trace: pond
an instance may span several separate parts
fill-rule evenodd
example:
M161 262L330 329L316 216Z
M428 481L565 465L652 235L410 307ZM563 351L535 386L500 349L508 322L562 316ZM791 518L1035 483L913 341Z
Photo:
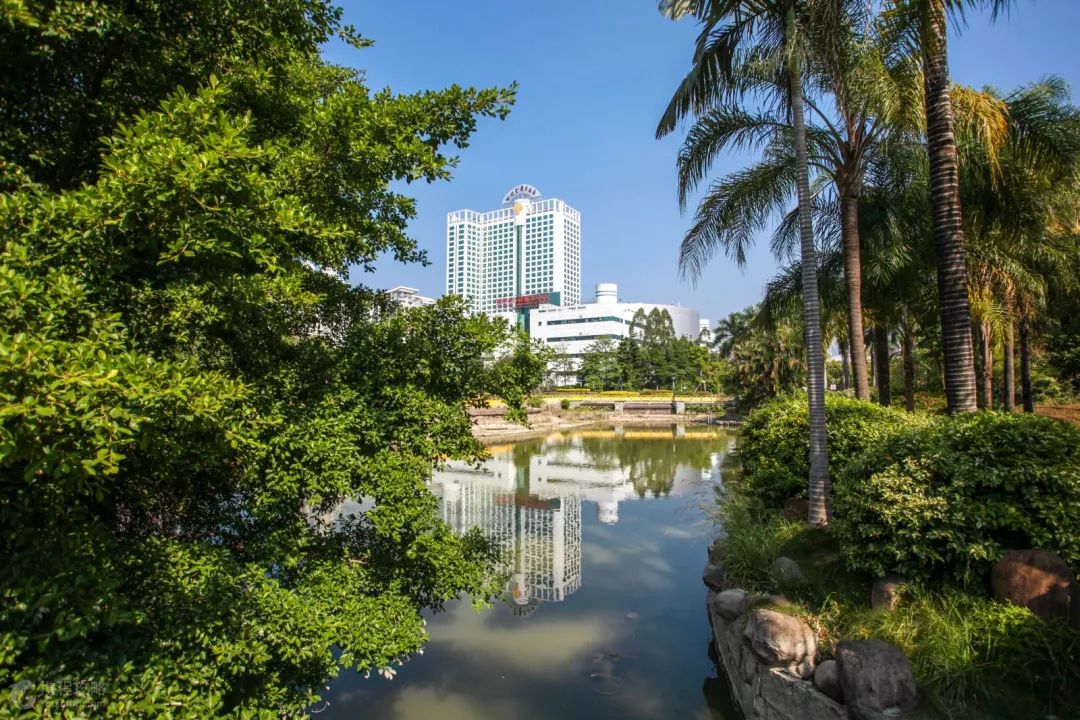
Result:
M315 708L319 718L426 720L665 718L734 720L725 683L711 657L701 573L707 545L716 531L706 515L721 481L724 458L734 447L734 435L727 431L679 426L657 428L623 428L583 431L489 448L493 457L480 468L457 464L432 474L431 489L440 499L443 519L458 533L477 527L502 550L505 593L490 609L476 610L467 599L448 604L445 611L426 616L431 639L424 652L399 669L393 681L344 672L325 695L329 705Z

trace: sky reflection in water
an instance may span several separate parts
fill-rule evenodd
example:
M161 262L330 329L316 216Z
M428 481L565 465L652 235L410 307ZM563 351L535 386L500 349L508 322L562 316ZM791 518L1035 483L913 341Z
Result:
M502 549L502 571L508 579L503 597L489 610L474 610L468 601L449 603L445 612L428 616L431 642L390 681L344 673L325 695L330 704L313 717L415 720L674 718L730 720L725 688L708 653L708 629L700 574L712 528L702 511L711 501L735 437L723 431L676 427L585 431L490 448L494 456L479 469L456 464L432 476L431 489L441 500L442 518L457 532L477 527Z

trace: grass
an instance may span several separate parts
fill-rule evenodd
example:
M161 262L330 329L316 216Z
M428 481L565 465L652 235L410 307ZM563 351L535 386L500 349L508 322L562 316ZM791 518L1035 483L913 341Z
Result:
M923 716L952 719L999 718L1005 720L1054 717L1063 719L1080 718L1080 633L1041 621L1025 609L994 600L980 592L951 587L908 587L895 612L871 611L869 599L873 578L849 572L844 565L841 550L827 529L812 528L800 520L786 519L779 512L761 510L740 497L730 495L722 499L715 514L725 533L723 563L732 584L757 593L782 592L793 604L782 610L802 617L817 633L822 658L831 657L835 644L842 639L880 638L900 646L910 658L924 696ZM797 560L806 577L803 583L787 586L771 576L770 565L780 555Z

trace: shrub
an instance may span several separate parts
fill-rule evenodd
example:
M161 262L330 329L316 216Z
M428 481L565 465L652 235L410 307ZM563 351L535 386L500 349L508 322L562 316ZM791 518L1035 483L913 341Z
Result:
M1052 402L1069 398L1067 394L1058 379L1052 375L1044 372L1034 371L1032 381L1032 393L1033 401L1037 403Z
M733 488L719 499L714 516L723 533L723 563L727 578L733 585L761 595L782 592L792 603L779 610L805 619L817 633L822 660L833 656L835 644L842 639L878 638L899 645L910 659L928 711L927 717L1021 719L1052 716L1075 717L1067 711L1080 706L1080 633L1060 625L1041 621L1027 609L986 597L980 588L973 593L951 585L910 583L894 612L873 611L865 600L871 578L844 567L834 531L787 519L775 510L761 510ZM770 573L771 564L779 556L795 558L806 574L805 582L795 585L779 583Z
M564 398L560 402L560 406L562 410L569 410L571 405L570 399Z
M778 557L784 554L785 545L808 527L807 523L785 518L778 512L759 512L740 494L736 492L724 496L718 503L715 518L723 531L723 565L728 581L738 587L750 590L770 590L770 565Z
M880 574L893 569L915 579L945 575L968 583L982 576L1005 548L1033 548L1053 551L1075 567L1080 565L1080 430L1060 421L1031 415L983 412L942 418L930 424L894 434L849 465L834 482L835 528L850 567Z
M1073 717L1063 713L1080 701L1080 633L1039 620L1028 609L950 588L934 591L915 585L894 612L874 612L864 605L825 603L818 621L826 627L825 654L829 654L836 639L880 638L903 648L927 697L927 705L935 706L946 717L992 718Z
M806 497L809 471L809 439L807 402L804 397L789 396L768 402L752 413L743 425L738 451L745 473L745 491L768 506L779 507L789 497ZM924 417L839 395L830 394L826 396L827 440L831 473L839 473L856 455L906 426L928 422Z

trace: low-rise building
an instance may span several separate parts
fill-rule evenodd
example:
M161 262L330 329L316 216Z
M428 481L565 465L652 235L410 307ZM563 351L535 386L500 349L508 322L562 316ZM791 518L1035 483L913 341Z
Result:
M675 335L697 341L700 333L700 319L697 310L680 306L643 302L625 302L619 300L617 284L601 283L596 286L595 302L565 306L542 305L530 311L528 318L528 329L530 336L552 347L565 360L563 377L557 378L558 385L576 384L576 373L586 349L597 341L606 338L616 342L631 335L634 328L634 317L642 310L646 315L655 310L666 311L671 318Z
M397 286L386 291L390 298L397 303L404 307L418 307L430 305L435 303L435 299L420 295L418 289L402 286Z

